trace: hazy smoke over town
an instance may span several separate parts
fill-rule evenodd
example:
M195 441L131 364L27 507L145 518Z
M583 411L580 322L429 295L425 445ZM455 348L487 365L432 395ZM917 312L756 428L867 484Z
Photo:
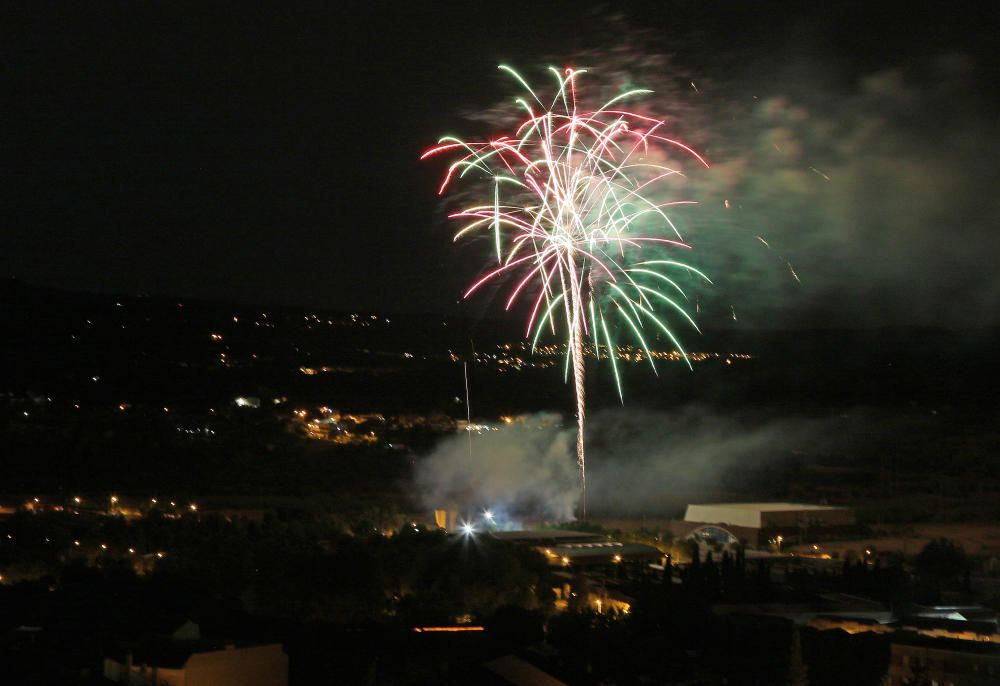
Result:
M691 499L710 497L720 491L720 482L730 470L778 460L803 445L813 444L830 436L832 420L768 419L724 415L700 406L689 406L670 413L628 409L603 410L594 414L588 426L588 500L591 511L606 514L661 514ZM574 434L555 414L539 414L473 437L472 455L464 433L447 438L418 466L417 481L427 507L455 507L466 513L485 507L562 520L572 519L579 496L579 482L572 450Z
M764 418L747 413L727 414L693 404L668 412L624 408L597 412L591 420L589 439L590 500L593 508L613 513L632 514L664 514L691 501L718 498L721 492L733 489L735 473L746 474L749 468L766 468L769 463L778 464L791 453L824 438L829 434L830 420Z

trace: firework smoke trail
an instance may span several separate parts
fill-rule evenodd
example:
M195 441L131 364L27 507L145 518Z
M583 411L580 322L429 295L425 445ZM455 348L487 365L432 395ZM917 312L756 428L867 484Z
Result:
M567 355L567 376L572 369L577 414L577 460L580 473L582 512L586 515L585 414L585 349L588 336L598 360L604 346L621 398L622 389L609 322L622 323L642 349L655 374L657 368L646 339L663 334L691 363L664 316L664 310L680 316L697 331L697 326L686 310L687 296L672 271L710 281L702 272L678 259L636 259L643 248L690 249L665 211L670 207L694 203L687 200L656 202L645 195L649 188L683 172L657 160L671 152L710 166L694 149L663 134L665 122L623 108L623 101L651 92L640 88L624 92L594 110L583 108L576 83L583 70L549 68L558 83L554 98L547 105L519 74L503 64L499 66L524 88L528 97L515 101L527 116L511 135L499 135L485 141L467 141L447 136L423 154L422 159L444 153L456 153L461 156L449 166L438 192L442 195L454 180L471 174L486 178L491 186L480 202L449 215L466 223L455 236L455 240L478 230L491 232L497 264L467 289L466 298L485 284L504 277L515 277L505 308L509 311L522 295L531 294L526 336L532 336L532 349L545 329L556 332L564 318ZM640 231L641 226L653 224L674 234L668 239Z
M586 509L586 478L584 440L586 395L585 390L585 369L583 349L583 318L577 318L574 328L571 347L574 376L577 422L578 427L576 444L577 460L581 482L581 505L585 517Z

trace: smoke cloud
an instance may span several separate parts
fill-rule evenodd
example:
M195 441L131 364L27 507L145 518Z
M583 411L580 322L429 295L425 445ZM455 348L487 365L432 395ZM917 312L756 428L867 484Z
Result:
M745 498L764 494L748 492L753 488L740 480L750 472L758 473L782 462L791 454L818 445L829 447L835 420L765 417L746 412L725 414L697 404L668 412L618 409L597 412L588 427L589 500L593 512L621 514L661 514L675 512L687 503L699 500Z
M471 512L486 507L562 520L571 520L578 493L577 474L572 454L574 432L562 427L560 415L541 413L473 436L471 456L467 436L463 433L445 438L433 452L419 463L416 474L416 483L428 508L446 507Z
M719 109L730 114L730 122L714 122L715 140L709 147L714 166L710 173L690 178L690 193L701 201L705 211L689 223L690 238L705 266L716 278L723 313L732 302L751 324L921 325L978 326L997 323L1000 283L991 267L1000 255L994 235L998 203L988 157L981 153L1000 143L1000 129L975 96L976 64L961 55L945 55L905 68L891 68L866 74L847 88L827 85L822 79L780 74L769 87L754 92L718 89Z
M603 410L594 414L588 424L588 509L593 514L661 514L671 512L690 501L718 497L724 491L733 492L734 474L775 463L804 446L831 446L836 420L762 418L745 413L726 415L702 406L688 406L669 413L627 409ZM416 480L427 507L451 507L467 513L486 507L560 520L572 520L579 496L579 483L573 455L574 429L555 414L537 414L499 429L474 436L472 457L465 434L448 437L418 465Z

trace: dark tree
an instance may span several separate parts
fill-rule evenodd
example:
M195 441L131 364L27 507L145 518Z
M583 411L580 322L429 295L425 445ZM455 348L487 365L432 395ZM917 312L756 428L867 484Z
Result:
M954 542L941 537L928 543L916 558L916 572L922 594L925 596L925 600L936 601L940 596L941 591L967 587L967 576L971 570L971 562L962 548Z

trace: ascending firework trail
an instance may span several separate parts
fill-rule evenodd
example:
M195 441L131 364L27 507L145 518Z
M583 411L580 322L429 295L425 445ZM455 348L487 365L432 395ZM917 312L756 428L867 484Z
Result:
M596 109L585 108L576 83L585 70L549 68L558 83L553 100L547 105L520 75L505 65L500 66L524 87L530 99L515 100L527 116L510 135L498 135L486 141L466 141L448 136L423 154L422 159L444 153L459 155L448 169L438 193L442 195L455 178L486 177L479 202L449 215L465 222L455 239L483 230L492 234L497 263L467 289L466 298L486 283L509 276L512 286L504 306L509 311L523 295L529 313L525 335L532 338L532 350L544 330L563 331L567 347L566 376L572 370L576 400L578 465L580 473L582 514L586 515L585 424L585 354L590 350L600 361L602 348L613 372L619 397L623 395L612 332L618 324L633 337L656 373L648 341L662 332L691 364L663 314L672 311L697 330L697 326L685 308L687 296L675 279L679 273L709 280L702 272L662 250L650 259L641 252L656 245L669 251L690 250L666 212L669 207L694 203L689 200L656 201L650 195L671 177L681 175L671 157L692 159L708 168L708 164L695 150L663 133L665 122L624 108L623 102L651 91L639 89L625 91Z

